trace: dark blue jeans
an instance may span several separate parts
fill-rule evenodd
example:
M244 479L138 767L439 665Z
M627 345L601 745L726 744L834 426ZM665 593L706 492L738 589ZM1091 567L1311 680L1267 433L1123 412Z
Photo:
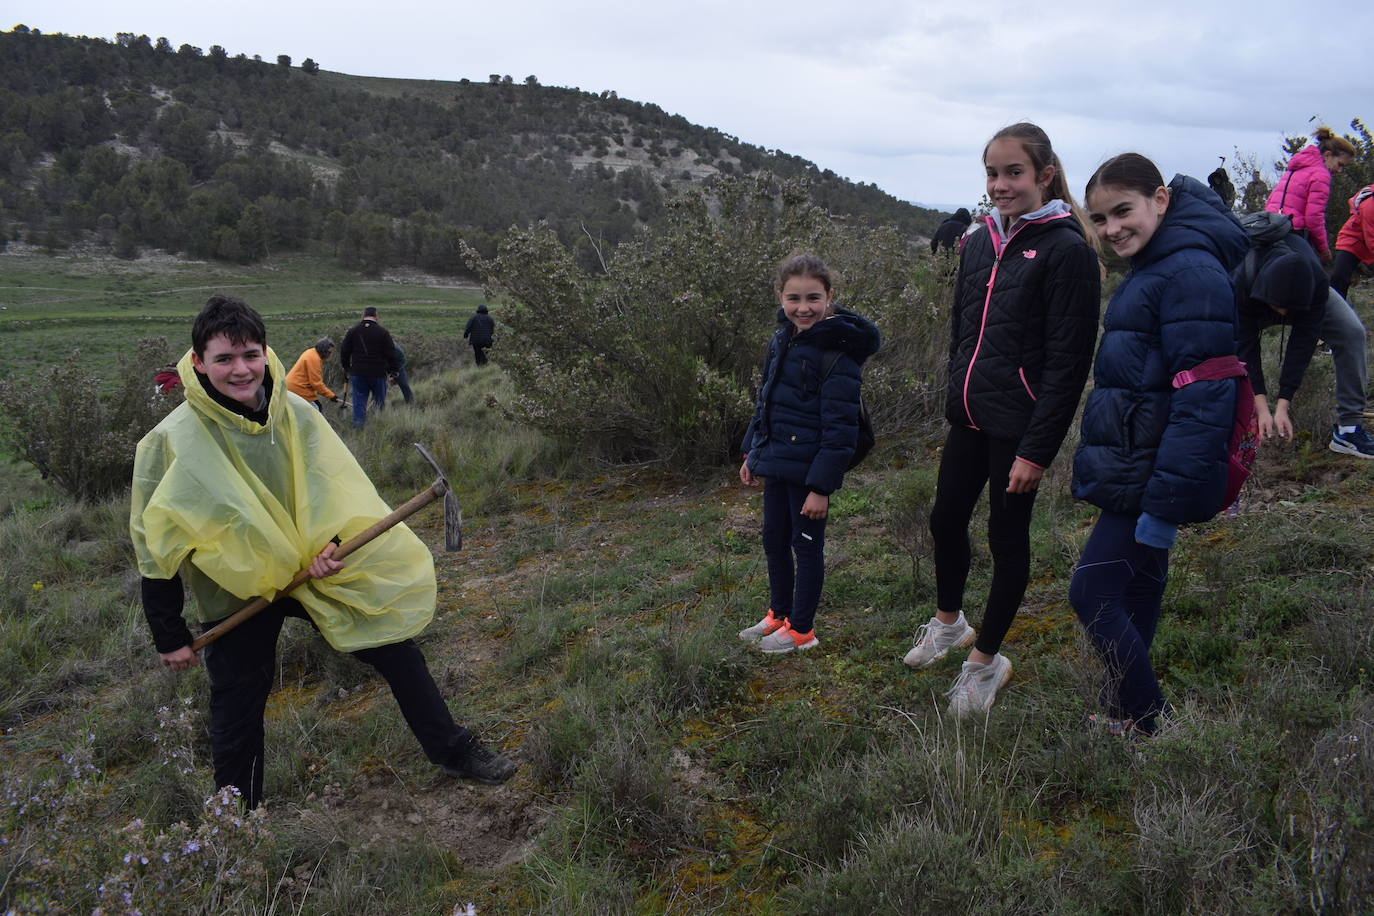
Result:
M384 409L387 386L387 380L385 376L376 377L360 376L350 376L354 400L353 405L353 428L361 429L365 423L367 408L369 394L375 402L378 410Z
M1153 733L1157 716L1168 710L1148 655L1161 613L1162 597L1167 580L1169 551L1137 543L1134 537L1137 515L1103 511L1096 523L1073 574L1069 596L1076 613L1107 668L1107 678L1100 700L1110 715L1133 720L1138 728Z
M775 479L765 479L763 491L763 521L762 538L768 568L771 608L777 617L787 617L795 632L806 633L812 630L824 580L824 536L827 519L811 519L801 515L801 508L810 491L807 487Z

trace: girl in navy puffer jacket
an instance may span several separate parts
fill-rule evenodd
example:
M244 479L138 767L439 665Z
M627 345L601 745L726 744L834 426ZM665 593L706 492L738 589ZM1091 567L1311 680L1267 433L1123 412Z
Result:
M1102 699L1107 715L1093 718L1113 733L1153 732L1167 708L1149 658L1167 576L1169 552L1180 523L1210 518L1223 501L1227 482L1227 454L1235 407L1235 378L1193 381L1176 387L1175 377L1205 361L1235 354L1236 312L1229 272L1245 257L1249 242L1239 223L1213 191L1192 178L1177 175L1166 189L1157 167L1143 156L1128 152L1101 165L1085 191L1090 218L1100 237L1133 267L1109 302L1074 464L1073 494L1103 509L1073 575L1069 598L1108 670Z
M863 317L834 305L831 278L824 264L812 254L791 256L780 265L775 284L780 304L780 327L770 343L755 412L744 439L740 481L748 486L764 485L763 541L769 575L770 607L764 618L738 635L768 653L783 653L817 646L813 622L822 587L824 535L830 494L840 487L857 442L862 363L881 345L878 329Z

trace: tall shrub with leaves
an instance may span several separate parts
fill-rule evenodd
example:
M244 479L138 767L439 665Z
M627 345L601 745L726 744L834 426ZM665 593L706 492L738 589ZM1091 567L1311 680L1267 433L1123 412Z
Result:
M138 341L132 356L121 360L119 376L111 383L91 375L81 366L79 353L35 379L8 378L0 382L0 422L10 450L37 468L43 477L72 498L96 500L128 486L132 472L135 447L143 435L182 400L179 389L167 395L156 391L152 378L156 369L171 362L168 342L161 337Z
M893 230L852 228L835 221L809 201L805 184L760 177L721 181L712 197L696 191L669 203L666 222L601 255L604 273L593 273L579 268L576 255L546 226L510 232L494 258L484 259L469 248L466 254L493 296L504 295L513 305L502 313L505 336L496 354L518 387L514 411L526 420L572 444L613 460L658 460L683 467L718 463L734 454L751 412L754 386L777 306L771 281L775 265L792 250L813 250L839 275L839 302L880 321L910 310L914 299L923 299L911 246Z

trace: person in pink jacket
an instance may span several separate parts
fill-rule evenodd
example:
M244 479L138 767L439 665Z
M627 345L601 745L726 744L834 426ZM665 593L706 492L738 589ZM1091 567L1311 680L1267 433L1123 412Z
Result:
M1349 202L1351 215L1340 231L1335 246L1336 250L1330 285L1343 297L1347 296L1349 285L1357 264L1374 262L1374 185L1367 185L1350 198Z
M1329 127L1322 126L1315 131L1312 143L1291 157L1282 176L1268 197L1265 210L1291 216L1294 229L1303 231L1324 264L1331 264L1332 256L1327 242L1326 209L1330 194L1332 174L1341 172L1354 159L1355 149L1349 141L1333 133Z

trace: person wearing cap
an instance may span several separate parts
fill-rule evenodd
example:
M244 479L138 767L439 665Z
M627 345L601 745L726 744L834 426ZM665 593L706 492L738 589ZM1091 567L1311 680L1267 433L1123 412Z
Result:
M379 324L377 307L369 306L363 310L362 320L348 331L343 340L340 355L342 366L351 384L353 396L353 427L360 430L365 424L368 398L373 399L378 410L384 410L388 379L397 373L399 366L391 334Z
M313 346L302 352L287 375L285 380L287 389L311 403L318 410L323 410L318 399L322 397L335 402L339 399L336 395L323 381L323 361L330 357L334 348L334 343L329 337L323 337Z
M469 340L473 350L475 363L479 366L485 365L488 361L486 354L486 350L491 347L493 341L494 319L489 316L487 304L479 304L476 313L470 318L465 327L463 337Z

